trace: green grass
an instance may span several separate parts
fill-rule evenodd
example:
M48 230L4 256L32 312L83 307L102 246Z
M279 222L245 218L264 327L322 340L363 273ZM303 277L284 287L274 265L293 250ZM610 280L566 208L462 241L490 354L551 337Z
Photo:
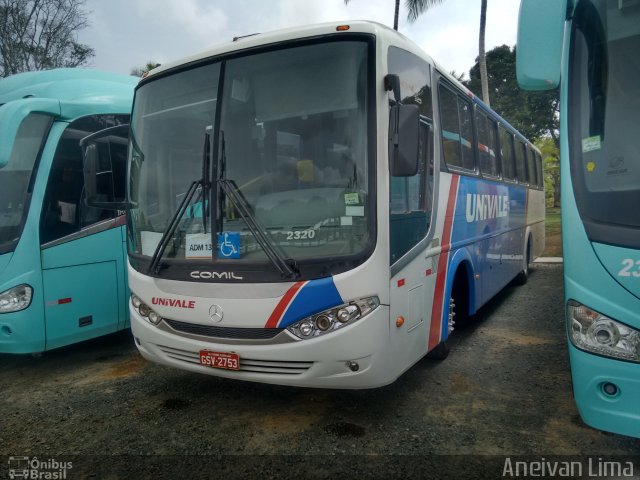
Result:
M547 207L545 225L545 249L542 256L561 257L562 255L561 226L561 216L559 208Z

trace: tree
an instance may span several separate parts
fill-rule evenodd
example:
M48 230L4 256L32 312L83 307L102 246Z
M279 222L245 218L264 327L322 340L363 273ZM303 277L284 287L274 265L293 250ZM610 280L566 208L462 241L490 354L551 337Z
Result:
M77 32L89 25L85 9L85 0L0 0L0 78L21 72L66 67L76 67L86 63L95 54L92 48L77 41Z
M479 54L478 58L480 73L482 96L483 101L489 106L490 105L490 101L488 85L488 78L486 61L485 46L486 13L487 5L487 0L481 0L481 13L480 18L479 41Z
M483 101L488 105L490 105L489 93L487 75L487 69L485 55L485 40L486 20L487 0L481 0L480 24L479 33L479 61L480 67L481 89ZM416 20L422 13L431 7L442 3L443 0L406 0L407 9L409 9L408 20L412 22Z
M146 73L151 70L155 68L160 66L161 64L151 60L152 61L148 61L143 67L135 68L133 68L130 73L131 75L141 77Z
M443 0L405 0L405 5L408 10L408 19L411 21L415 21L421 13L430 7L442 3ZM394 18L394 22L393 26L394 30L398 30L399 11L400 5L400 0L395 0ZM351 0L344 0L346 6Z
M560 158L559 151L557 146L551 137L544 137L537 140L535 144L541 152L543 160L544 180L545 188L547 199L547 205L555 207L560 207Z
M492 108L528 138L550 137L558 147L559 112L559 94L558 89L543 92L525 91L519 88L516 79L515 60L515 48L504 45L495 48L487 53L486 58L488 69L488 88L493 99ZM481 89L480 81L479 64L478 59L469 72L469 80L464 84L471 90L475 92Z

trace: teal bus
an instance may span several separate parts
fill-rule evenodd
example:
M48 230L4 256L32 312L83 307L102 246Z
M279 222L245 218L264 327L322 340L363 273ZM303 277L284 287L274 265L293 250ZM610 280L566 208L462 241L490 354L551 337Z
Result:
M106 334L128 327L125 232L125 213L87 205L80 140L104 128L128 125L134 89L138 78L83 69L57 69L18 74L0 80L0 353L37 353ZM97 181L109 185L113 197L124 195L127 141L118 142L114 136L114 143L121 148L110 148L111 157L102 168Z
M580 415L588 425L603 430L640 438L640 134L640 0L523 0L520 8L517 53L517 73L520 86L534 91L560 87L561 190L566 324L574 395Z

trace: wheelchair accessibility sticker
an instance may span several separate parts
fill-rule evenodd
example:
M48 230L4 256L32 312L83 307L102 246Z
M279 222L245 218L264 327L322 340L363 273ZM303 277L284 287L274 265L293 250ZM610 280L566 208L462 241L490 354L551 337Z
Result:
M218 235L218 254L219 258L240 259L240 232L224 232L219 234Z

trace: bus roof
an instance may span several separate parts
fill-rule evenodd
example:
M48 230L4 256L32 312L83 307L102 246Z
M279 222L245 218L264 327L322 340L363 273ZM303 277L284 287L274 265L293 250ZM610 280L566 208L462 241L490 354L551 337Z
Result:
M235 38L231 41L221 44L187 57L170 62L163 63L163 65L149 72L150 76L178 67L212 57L242 50L285 42L291 40L318 37L337 34L364 33L374 35L378 37L392 38L411 45L422 52L421 56L426 57L425 53L409 39L400 33L380 23L362 20L334 22L300 26L263 33L259 33ZM348 26L347 30L337 31L338 26Z
M103 102L123 96L130 99L132 87L136 85L139 79L136 77L87 69L65 68L45 71L27 72L13 75L0 80L0 105L18 99L34 97L51 98L66 101Z

